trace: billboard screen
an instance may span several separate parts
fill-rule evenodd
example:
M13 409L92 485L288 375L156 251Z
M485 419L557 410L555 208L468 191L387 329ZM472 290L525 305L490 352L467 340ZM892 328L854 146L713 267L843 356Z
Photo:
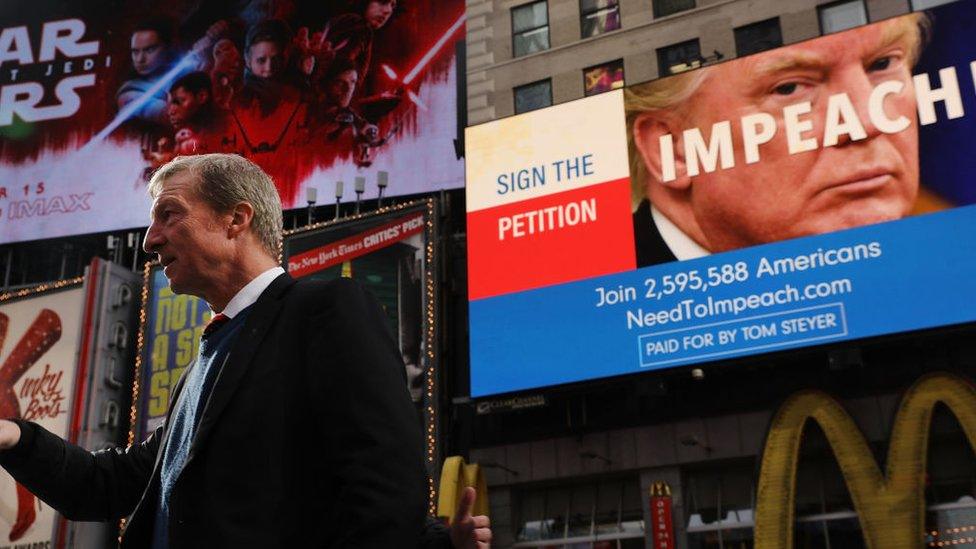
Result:
M387 196L420 193L462 186L463 169L453 144L457 137L455 44L464 36L464 4L460 0L372 1L205 2L200 0L174 0L163 3L121 3L103 0L81 4L45 0L4 2L0 47L0 244L148 225L147 179L154 169L175 156L211 152L240 153L262 166L275 180L286 209L305 205L306 188L332 188L336 181L364 175L371 182L380 170L390 173ZM370 185L364 198L376 197L377 187Z
M38 291L27 297L0 302L0 406L3 418L14 417L35 422L59 436L68 439L76 378L77 358L82 329L82 315L85 294L81 286L75 283L71 288L57 291ZM5 471L0 472L0 546L49 547L55 533L57 514L55 510L39 501Z
M213 313L208 304L199 297L183 294L174 294L160 264L154 262L146 264L144 274L144 302L142 306L142 336L139 341L139 365L136 370L138 393L134 404L135 420L130 428L133 441L142 441L164 421L171 403L172 391L188 366L192 364L198 353L200 340L203 330Z
M976 23L976 5L960 1L923 14L912 14L467 129L467 202L472 396L481 396L976 320L976 195L972 181L976 161L970 136L976 130L975 45L968 30Z

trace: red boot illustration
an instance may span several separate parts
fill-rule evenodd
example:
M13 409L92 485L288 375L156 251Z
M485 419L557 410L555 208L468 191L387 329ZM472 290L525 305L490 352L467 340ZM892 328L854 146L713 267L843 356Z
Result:
M30 367L46 353L61 338L62 328L58 315L50 309L42 309L0 368L0 418L22 417L19 402L14 391L14 386ZM16 520L9 534L9 541L16 541L21 538L36 520L35 497L28 490L18 483L16 487L18 506ZM6 338L9 318L0 312L0 348Z

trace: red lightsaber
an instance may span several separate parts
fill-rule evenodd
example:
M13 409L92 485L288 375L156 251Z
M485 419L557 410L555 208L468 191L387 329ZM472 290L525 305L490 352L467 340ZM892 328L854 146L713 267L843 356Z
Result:
M409 86L420 73L427 67L448 41L459 29L463 27L466 15L462 14L420 59L401 81L404 86ZM412 89L407 88L406 93L409 98L422 109L427 110L427 107ZM395 81L399 78L395 70L387 64L383 64L381 68L388 77Z

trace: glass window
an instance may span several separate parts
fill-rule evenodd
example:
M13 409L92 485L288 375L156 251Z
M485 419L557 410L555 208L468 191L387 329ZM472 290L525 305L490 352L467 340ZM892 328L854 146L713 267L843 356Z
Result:
M916 11L928 9L955 1L956 0L911 0L912 9Z
M744 56L776 48L783 45L780 23L778 17L761 21L737 28L734 31L737 56Z
M654 0L653 5L654 17L659 18L683 11L695 8L695 0Z
M529 488L522 489L515 497L519 516L518 546L574 548L598 548L617 549L642 548L645 535L642 511L642 500L637 477L601 479L595 482L588 482Z
M818 7L821 30L821 34L828 34L853 28L861 25L868 24L867 13L863 0L853 0L823 5Z
M515 103L515 110L516 114L522 113L545 107L552 105L551 79L544 80L518 87L514 89Z
M754 465L751 460L738 463L729 463L719 468L708 468L688 471L684 482L685 502L688 519L686 530L689 549L712 549L749 548L753 547Z
M518 57L550 48L547 4L545 0L512 8L513 48L513 56Z
M621 27L618 0L580 0L581 24L581 32L582 38L592 37L602 33L618 29Z
M624 73L623 60L621 59L607 63L588 68L583 70L584 86L584 92L586 96L593 95L624 87Z
M659 74L663 76L672 74L700 66L701 64L700 44L698 39L694 39L688 41L657 49L657 53L659 68Z
M571 494L570 508L569 512L568 537L573 537L588 536L593 534L593 528L596 509L596 490L592 489L581 489L573 490Z

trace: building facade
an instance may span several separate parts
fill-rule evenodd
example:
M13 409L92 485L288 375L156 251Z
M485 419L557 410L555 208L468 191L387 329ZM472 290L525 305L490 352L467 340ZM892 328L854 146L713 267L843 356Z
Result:
M910 387L934 372L949 372L972 383L976 376L972 345L963 341L976 333L971 327L965 331L800 354L790 353L709 367L698 380L688 369L548 393L544 407L488 414L476 418L476 440L490 442L471 450L470 458L486 472L496 547L595 548L754 548L757 501L764 497L776 507L794 506L794 547L866 547L850 486L857 475L847 475L840 467L847 449L824 433L838 431L840 423L808 421L797 451L796 491L792 501L758 493L765 450L773 458L778 450L766 448L777 412L790 396L812 389L837 400L871 450L860 462L884 470L892 464L892 450L918 441L926 449L927 467L907 473L911 478L924 478L925 538L905 547L976 546L976 463L973 442L967 443L962 424L973 421L961 411L936 406L928 432L894 428ZM672 545L657 545L652 487L663 482L671 489L670 520L666 526Z
M468 125L472 125L512 115L521 111L570 101L586 96L586 73L600 67L622 67L622 85L644 82L667 74L672 66L725 60L791 43L940 4L941 0L857 0L825 3L815 0L546 0L531 1L469 0L467 4L467 75Z

